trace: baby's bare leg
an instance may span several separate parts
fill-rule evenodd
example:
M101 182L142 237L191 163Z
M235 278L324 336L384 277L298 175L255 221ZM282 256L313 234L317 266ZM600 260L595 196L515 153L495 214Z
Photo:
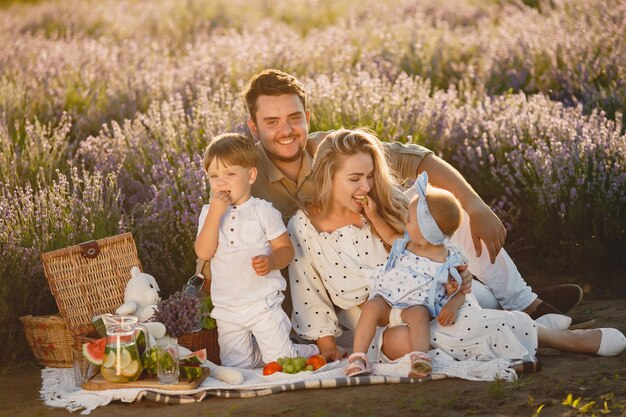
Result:
M401 315L403 322L407 324L409 328L409 335L411 342L411 347L413 351L428 352L430 339L429 323L431 319L430 313L426 307L422 306L415 306L402 310Z
M388 324L389 313L391 308L382 297L376 297L365 302L361 307L361 312L355 332L353 351L366 353L375 333L377 326L384 326Z

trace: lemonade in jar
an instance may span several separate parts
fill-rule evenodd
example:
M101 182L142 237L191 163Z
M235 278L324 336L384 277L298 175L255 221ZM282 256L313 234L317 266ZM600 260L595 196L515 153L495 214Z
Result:
M101 371L102 375L108 382L117 383L131 382L137 380L140 376L143 370L135 336L135 330L138 320L135 316L108 315L103 316L107 331L107 339Z

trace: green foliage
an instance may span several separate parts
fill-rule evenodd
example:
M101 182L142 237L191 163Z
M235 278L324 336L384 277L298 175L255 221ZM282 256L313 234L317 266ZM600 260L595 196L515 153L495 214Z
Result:
M217 327L216 322L209 314L213 309L213 305L211 299L212 298L208 295L203 298L200 308L202 316L202 324L203 328L209 330L213 329Z

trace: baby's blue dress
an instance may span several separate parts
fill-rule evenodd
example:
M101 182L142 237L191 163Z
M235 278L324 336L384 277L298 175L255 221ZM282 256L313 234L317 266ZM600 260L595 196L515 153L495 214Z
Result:
M439 270L446 267L446 262L437 262L425 257L420 257L405 249L397 258L394 265L385 273L385 267L378 268L370 279L371 290L370 299L377 295L383 297L390 306L403 309L413 306L422 305L428 308L432 317L436 317L447 300L444 284L447 280L447 274L441 274L441 281L437 282L436 277ZM448 251L447 263L459 265L468 262L459 249L450 243L445 243Z

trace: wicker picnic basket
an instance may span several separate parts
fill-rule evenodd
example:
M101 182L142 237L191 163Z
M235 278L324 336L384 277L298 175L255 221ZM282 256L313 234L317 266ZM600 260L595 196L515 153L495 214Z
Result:
M28 316L19 317L24 326L25 334L29 345L37 361L44 366L53 367L64 368L72 366L73 345L73 338L64 320L60 317L56 315L46 316Z
M52 293L56 300L61 315L65 321L72 336L76 339L93 333L94 329L92 318L97 315L114 312L124 301L124 292L126 284L131 278L130 271L133 266L141 267L134 240L129 232L119 235L88 242L41 254L45 273Z
M94 316L107 313L114 313L117 308L124 303L124 290L131 277L130 270L134 265L142 269L138 256L136 246L131 233L126 233L89 242L41 254L45 274L62 316L77 347L96 337L92 320ZM206 348L209 359L219 357L219 350L217 346L217 331L205 330L180 337L179 343L193 351Z
M179 345L183 346L192 351L192 352L206 348L207 352L207 359L213 363L220 364L220 356L217 333L217 329L215 328L210 330L206 329L191 333L188 333L178 337L178 341Z

